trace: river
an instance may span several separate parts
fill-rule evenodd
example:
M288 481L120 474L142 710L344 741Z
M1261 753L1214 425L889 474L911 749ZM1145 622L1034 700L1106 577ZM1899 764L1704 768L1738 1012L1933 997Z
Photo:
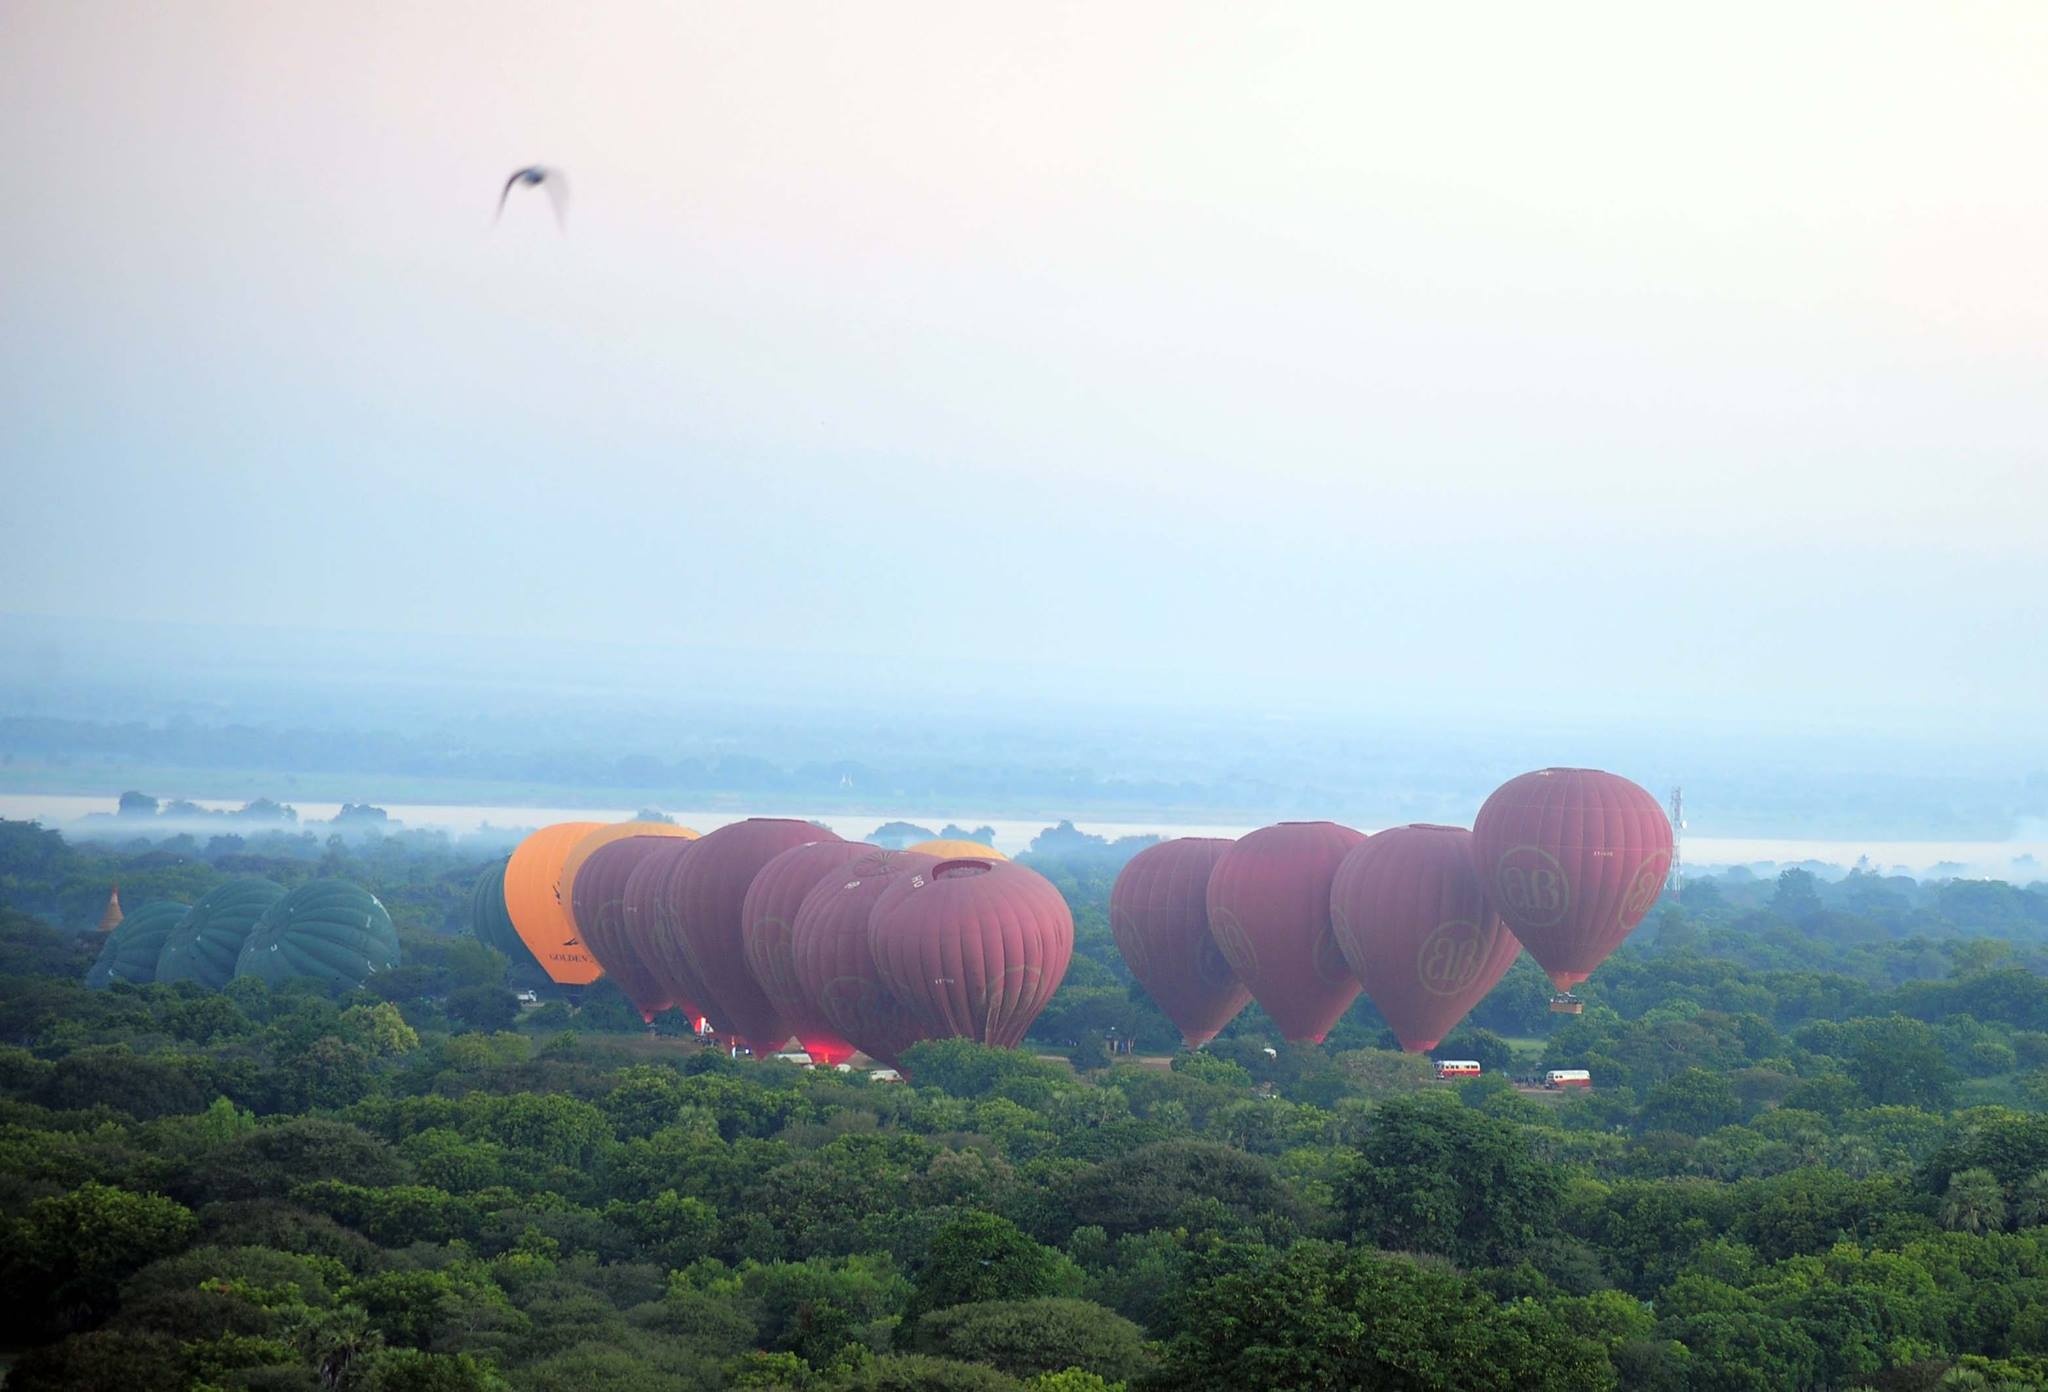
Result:
M1917 875L1964 874L2026 882L2048 879L2048 838L2000 841L1828 840L1688 835L1682 847L1686 864L1698 868L1816 863L1847 868L1862 861L1874 868ZM1014 856L1053 821L961 815L942 816L916 810L885 813L814 813L795 807L750 813L731 810L664 810L679 823L705 832L748 815L790 816L820 822L847 839L863 839L884 822L900 820L936 829L950 821L965 827L992 826L996 848ZM569 820L614 821L629 819L637 809L392 803L379 805L404 827L437 829L459 837L490 828L509 832ZM37 821L60 830L91 814L111 814L117 805L111 797L68 794L0 793L0 818ZM1111 821L1074 818L1078 830L1112 839L1134 835L1236 837L1251 826L1170 821ZM302 825L329 821L340 808L336 802L294 801ZM211 810L229 811L243 804L232 800L190 799L195 805Z

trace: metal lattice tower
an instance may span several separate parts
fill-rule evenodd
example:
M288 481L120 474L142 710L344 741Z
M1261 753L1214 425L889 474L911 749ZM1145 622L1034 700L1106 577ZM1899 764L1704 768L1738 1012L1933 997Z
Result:
M1669 802L1669 816L1673 837L1673 848L1671 866L1674 903L1682 903L1684 872L1682 853L1683 833L1685 828L1682 787L1673 787Z

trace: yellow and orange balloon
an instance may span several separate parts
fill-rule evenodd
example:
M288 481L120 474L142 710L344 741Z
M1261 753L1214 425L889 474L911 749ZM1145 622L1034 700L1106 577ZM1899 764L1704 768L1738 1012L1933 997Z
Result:
M695 831L665 823L637 822L610 824L595 822L566 822L545 827L531 834L513 851L504 873L504 902L516 932L549 978L559 986L586 986L603 976L603 967L582 941L571 910L574 876L591 854L609 842L632 836L696 837Z
M971 840L951 838L937 838L906 847L906 852L936 856L942 859L977 858L1004 860L1009 859L989 846Z

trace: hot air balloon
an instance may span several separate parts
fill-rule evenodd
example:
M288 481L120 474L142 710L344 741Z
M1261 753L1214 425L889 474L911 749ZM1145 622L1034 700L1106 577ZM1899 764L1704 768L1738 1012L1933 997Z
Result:
M1334 941L1330 920L1330 888L1338 865L1349 850L1367 838L1361 832L1327 821L1281 823L1251 832L1232 845L1217 862L1206 890L1210 929L1235 977L1245 984L1290 1042L1320 1042L1361 990Z
M714 1031L730 1040L736 1036L735 1026L717 1008L683 950L672 886L681 864L702 841L662 838L644 853L629 873L623 892L623 931L626 944L649 969L670 1003L707 1023Z
M110 933L85 981L90 988L104 988L116 981L143 984L155 981L158 962L166 939L188 911L188 905L172 900L148 901L128 912Z
M666 822L631 821L601 825L578 840L568 850L556 875L555 888L558 902L573 914L574 883L583 864L602 847L616 841L636 837L659 837L693 840L699 835L694 829Z
M396 932L382 903L360 886L337 879L322 879L303 884L272 904L255 926L240 951L235 976L259 978L273 987L300 976L354 985L400 964L400 950Z
M869 940L870 917L877 899L899 879L926 871L940 863L937 858L908 852L869 850L835 875L813 886L801 903L792 928L791 963L797 983L831 1029L872 1058L898 1067L902 1050L931 1035L923 1021L883 984Z
M1006 856L983 843L957 838L935 838L906 847L906 852L930 855L941 859L954 858L973 858L1007 860Z
M560 986L586 986L603 974L600 965L582 944L568 909L557 897L556 884L567 855L584 836L604 826L594 822L568 822L547 826L531 834L512 852L504 875L504 902L516 932L550 980Z
M1471 832L1457 827L1413 825L1381 831L1348 852L1338 869L1331 890L1332 931L1346 961L1407 1052L1425 1052L1434 1048L1503 977L1521 947L1489 904L1473 858Z
M851 1056L855 1046L834 1030L796 977L793 956L793 928L796 915L809 892L823 882L841 883L846 866L878 849L858 842L814 841L781 851L757 872L742 901L742 940L746 962L754 978L781 1020L788 1025L814 1063L834 1066Z
M667 884L666 901L673 913L684 957L711 996L706 1006L731 1025L759 1058L781 1049L791 1034L747 966L742 933L743 902L756 874L781 851L807 842L840 840L834 833L802 820L751 818L719 828L691 844L690 851L676 863Z
M1146 848L1128 861L1114 883L1109 900L1110 927L1119 950L1135 978L1181 1032L1188 1048L1201 1048L1251 1000L1250 991L1235 978L1209 930L1206 887L1215 864L1233 843L1226 839L1188 837L1166 841Z
M504 878L509 858L500 860L484 871L473 884L466 908L466 918L470 932L477 940L507 957L515 967L525 966L538 970L538 963L517 933L506 908L504 896Z
M1655 904L1669 870L1673 846L1671 826L1656 798L1641 787L1614 774L1588 769L1553 768L1522 774L1499 787L1480 808L1473 830L1479 872L1497 910L1558 989L1552 1009L1577 1014L1580 1002L1569 993L1611 953Z
M975 858L941 860L927 871L901 876L878 898L870 918L870 943L882 982L939 1036L960 1036L999 1047L1015 1047L1062 981L1073 951L1073 922L1060 891L1036 872L1005 861Z
M216 990L232 978L242 947L261 916L286 893L282 886L261 878L239 878L222 883L200 898L167 935L155 976L159 982L193 981Z
M572 914L584 943L603 966L606 977L614 982L648 1023L661 1011L680 1004L692 1016L698 1013L694 1001L676 1000L671 987L641 954L627 925L627 891L633 873L663 848L690 838L647 836L632 836L608 841L583 860L573 877Z

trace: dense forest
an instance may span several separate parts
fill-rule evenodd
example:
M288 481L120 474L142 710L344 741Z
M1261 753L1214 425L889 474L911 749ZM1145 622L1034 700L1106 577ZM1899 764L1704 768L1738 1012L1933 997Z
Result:
M1582 1017L1550 1016L1545 982L1524 959L1440 1052L1484 1062L1480 1080L1440 1085L1361 1002L1320 1049L1284 1046L1255 1008L1200 1054L1187 1054L1121 968L1104 920L1109 884L1133 846L1055 837L1030 859L1068 895L1078 925L1075 965L1025 1050L928 1042L905 1059L909 1083L725 1057L663 1018L652 1035L609 987L521 1010L506 959L453 931L482 853L431 835L240 833L195 842L76 845L31 824L0 822L0 1337L10 1390L375 1389L379 1392L934 1389L1879 1389L2048 1388L2048 887L1808 873L1694 879L1592 978ZM307 983L83 987L109 883L128 901L188 899L235 874L349 878L377 892L400 930L405 965L346 995ZM1589 1095L1543 1094L1510 1082L1550 1066L1591 1069Z

